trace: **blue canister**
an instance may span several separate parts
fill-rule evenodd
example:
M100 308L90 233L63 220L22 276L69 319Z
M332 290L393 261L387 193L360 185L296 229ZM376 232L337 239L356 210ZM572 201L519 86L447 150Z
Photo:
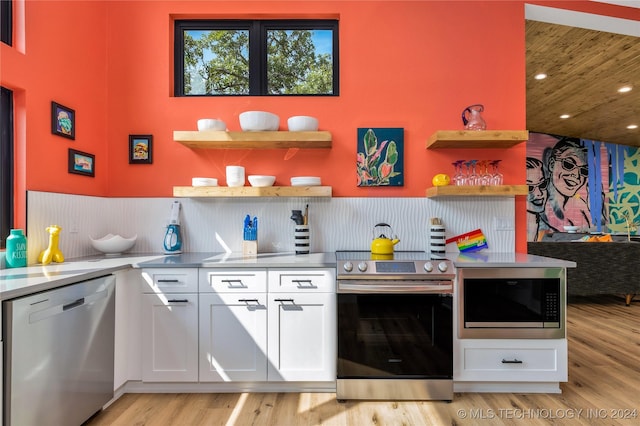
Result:
M22 229L12 229L9 236L6 241L6 267L9 268L23 267L27 266L27 241Z

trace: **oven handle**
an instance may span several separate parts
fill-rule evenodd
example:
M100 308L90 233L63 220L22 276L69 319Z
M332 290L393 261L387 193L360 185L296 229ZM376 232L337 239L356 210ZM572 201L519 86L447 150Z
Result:
M449 294L453 294L453 285L452 281L434 281L411 284L404 282L398 282L387 284L377 281L371 284L364 282L359 283L353 282L348 283L341 280L338 284L337 293L422 293Z

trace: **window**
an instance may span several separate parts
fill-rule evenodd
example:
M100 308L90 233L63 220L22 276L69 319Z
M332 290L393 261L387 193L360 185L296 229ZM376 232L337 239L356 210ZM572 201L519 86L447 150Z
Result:
M12 91L0 86L0 194L0 247L5 248L6 239L13 225L13 172L14 168L13 157L13 98Z
M8 45L12 46L12 0L0 0L0 41Z
M296 20L278 21L274 20L258 21L227 20L223 21L199 20L183 20L175 22L175 96L264 95L338 95L338 20Z

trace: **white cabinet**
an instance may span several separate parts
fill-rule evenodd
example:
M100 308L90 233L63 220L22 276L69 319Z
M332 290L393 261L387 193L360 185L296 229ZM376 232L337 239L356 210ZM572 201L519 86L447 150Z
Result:
M454 357L457 364L454 368L454 381L489 382L566 382L568 377L567 356L567 339L460 339L458 343L458 356Z
M118 390L129 380L141 380L141 318L141 303L142 295L140 291L142 284L142 276L139 269L127 269L114 272L116 278L115 305L115 330L114 379L114 390Z
M332 381L336 380L337 336L335 278L335 269L285 270L270 270L268 280L269 284L268 319L268 372L267 377L269 381Z
M194 382L198 380L198 314L197 269L160 268L143 271L144 284L142 299L142 380L146 382ZM180 292L186 290L191 292Z
M267 340L267 306L266 293L251 293L200 293L199 299L200 331L199 335L200 349L199 364L200 368L199 381L263 381L267 380L266 362Z
M200 324L199 338L200 342L199 360L200 372L200 381L267 381L267 269L252 269L234 270L215 268L201 268L199 272Z

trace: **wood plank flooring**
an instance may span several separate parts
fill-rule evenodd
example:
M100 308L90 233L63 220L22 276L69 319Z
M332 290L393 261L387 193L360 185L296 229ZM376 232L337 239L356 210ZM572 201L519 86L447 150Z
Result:
M321 425L358 426L363 425L549 425L640 425L640 301L636 300L629 306L625 306L623 297L609 296L573 299L568 307L569 381L561 385L562 394L460 393L456 394L452 403L434 401L412 402L376 402L350 401L338 404L333 393L152 394L127 394L86 423L87 426L118 425L186 425L270 425L284 426Z

